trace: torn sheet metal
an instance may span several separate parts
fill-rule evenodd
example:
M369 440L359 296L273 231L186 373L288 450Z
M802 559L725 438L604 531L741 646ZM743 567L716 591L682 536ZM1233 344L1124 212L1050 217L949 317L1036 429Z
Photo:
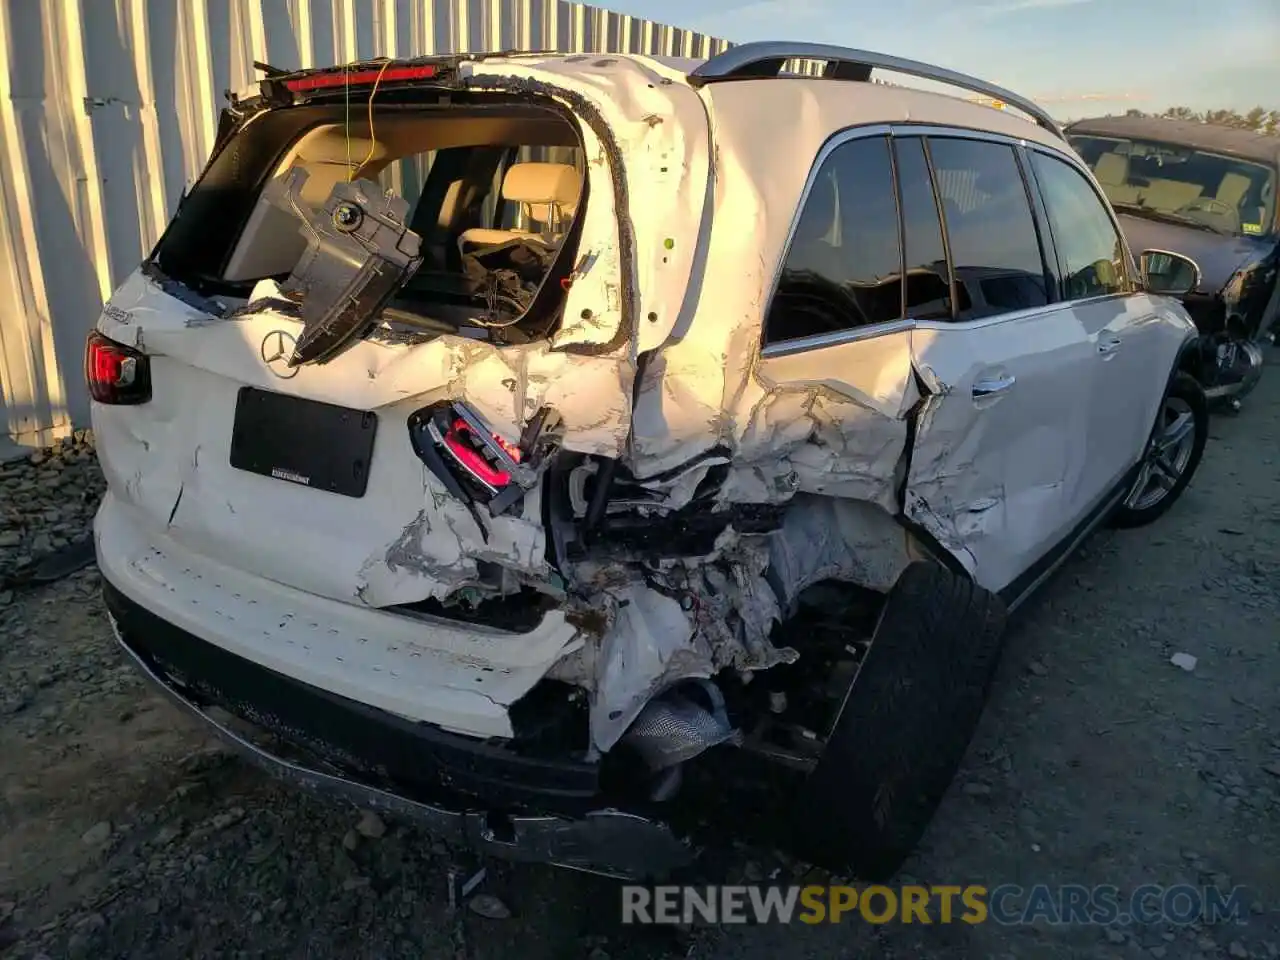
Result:
M614 623L601 642L595 677L590 722L592 745L604 753L613 747L645 705L656 693L675 682L696 677L709 677L715 672L710 651L694 641L693 626L679 602L637 582L611 595Z
M125 283L99 324L103 334L130 344L145 343L157 388L169 397L165 404L129 408L127 417L103 413L104 431L119 429L120 437L104 437L104 458L115 458L120 493L164 529L180 488L183 502L173 519L173 535L205 554L236 567L326 597L383 606L441 596L470 577L476 559L489 559L529 571L540 570L544 548L541 518L505 515L492 521L489 543L478 536L473 518L429 477L408 443L394 439L416 409L440 399L465 399L502 438L515 443L526 421L545 405L562 415L564 447L579 452L615 457L623 448L629 427L631 367L627 358L580 356L551 351L546 343L501 348L455 335L415 344L360 341L322 367L305 366L283 380L263 361L262 344L272 335L298 336L300 322L272 304L279 291L263 282L254 293L262 308L214 323L191 324L209 316L165 293L155 281L138 271ZM228 452L238 389L242 384L377 413L382 425L366 496L356 499L300 490L295 486L248 475L229 467ZM198 468L192 466L195 448L203 449ZM322 499L323 523L316 522Z
M867 502L801 494L789 504L782 528L769 538L769 579L789 616L793 604L804 589L826 580L844 580L886 593L912 558L910 534L880 507Z
M704 212L711 199L712 183L710 133L706 105L677 68L653 59L587 55L478 62L461 65L462 72L477 81L538 83L586 98L606 122L623 156L628 210L622 212L634 231L637 330L632 331L634 352L648 352L663 343L680 323L687 323L697 298L711 228ZM603 151L590 125L582 124L589 170L602 172ZM599 314L602 308L590 303L573 301L566 312L569 323L577 327L584 306ZM588 217L601 195L608 192L608 180L592 177ZM619 281L621 273L592 266L592 272ZM604 309L610 309L610 291L602 289ZM603 218L615 215L611 207L598 213ZM584 229L583 255L595 247L588 247Z
M1069 316L1047 326L1037 315L965 330L921 329L911 332L913 361L930 394L919 415L905 491L904 514L928 531L966 567L983 587L997 592L1035 564L1119 478L1090 477L1100 460L1087 449L1092 406L1086 402L1062 405L1061 397L1089 396L1088 376L1097 368L1096 351ZM986 395L974 388L989 383L1007 385Z

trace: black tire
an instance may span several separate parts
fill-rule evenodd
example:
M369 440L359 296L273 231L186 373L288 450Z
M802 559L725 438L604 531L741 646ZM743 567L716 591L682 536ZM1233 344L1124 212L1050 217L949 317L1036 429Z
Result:
M933 562L915 562L906 568L890 591L865 658L850 687L818 765L800 789L790 831L793 852L806 861L872 882L890 879L918 843L956 773L981 716L1002 647L1006 613L998 597Z
M1136 528L1152 523L1170 509L1185 491L1201 461L1208 436L1210 416L1209 406L1201 386L1191 375L1180 371L1172 381L1164 397L1144 455L1144 470L1109 519L1109 524L1116 528ZM1145 467L1156 455L1156 445L1168 415L1171 401L1186 407L1193 417L1193 431L1190 440L1189 455L1172 484L1159 499L1146 505L1132 499L1139 484L1145 482L1149 476Z

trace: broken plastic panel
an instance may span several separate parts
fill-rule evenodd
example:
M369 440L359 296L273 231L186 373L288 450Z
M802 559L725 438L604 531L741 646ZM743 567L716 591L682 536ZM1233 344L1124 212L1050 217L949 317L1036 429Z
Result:
M464 403L445 402L418 410L408 420L411 443L417 455L453 496L473 510L476 503L486 504L490 514L496 516L506 512L522 502L525 492L537 482L540 466L546 455L558 445L557 416L549 409L542 409L529 421L517 445L504 440Z
M375 182L363 180L336 183L323 209L308 209L298 198L307 173L297 168L290 175L285 189L289 204L302 222L302 231L309 245L280 290L292 299L299 300L304 327L288 365L326 362L372 329L379 312L421 265L421 238L407 228L408 201L391 194L381 194Z

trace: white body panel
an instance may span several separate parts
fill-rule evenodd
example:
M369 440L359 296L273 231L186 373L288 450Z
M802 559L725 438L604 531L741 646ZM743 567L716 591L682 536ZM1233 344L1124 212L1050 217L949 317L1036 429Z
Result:
M1087 335L1068 305L1058 309L1026 311L963 324L933 324L915 331L912 341L913 360L933 392L919 422L906 492L908 513L953 550L971 555L975 579L987 589L1000 591L1060 540L1103 492L1088 469L1088 386L1094 361Z
M96 519L95 529L100 567L105 578L130 599L183 630L260 665L328 691L412 719L479 736L510 736L511 730L506 708L543 676L558 657L573 649L576 631L555 611L531 634L510 634L438 620L424 621L329 600L211 560L170 538L143 514L108 493Z

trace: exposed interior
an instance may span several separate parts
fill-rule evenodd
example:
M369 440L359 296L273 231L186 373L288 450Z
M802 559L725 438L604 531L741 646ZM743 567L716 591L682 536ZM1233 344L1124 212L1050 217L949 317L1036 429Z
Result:
M1111 202L1119 208L1138 208L1190 219L1225 233L1252 235L1270 234L1276 219L1276 172L1261 164L1164 143L1090 136L1075 136L1071 143L1090 166Z
M236 133L246 163L260 162L253 147L262 146L258 182L250 192L237 194L244 218L226 234L228 242L212 282L221 290L246 296L255 283L267 278L285 280L307 250L299 212L324 208L335 185L347 180L366 180L409 203L407 228L422 238L422 263L387 307L383 320L415 327L518 342L546 334L555 326L562 295L537 298L566 246L576 242L575 222L585 199L583 152L576 125L555 109L523 103L387 106L369 113L363 101L358 105L278 111ZM217 159L199 189L216 193L221 172ZM286 183L296 169L307 174L301 189L291 196ZM314 122L285 124L278 114L309 114ZM500 271L506 285L492 282Z

